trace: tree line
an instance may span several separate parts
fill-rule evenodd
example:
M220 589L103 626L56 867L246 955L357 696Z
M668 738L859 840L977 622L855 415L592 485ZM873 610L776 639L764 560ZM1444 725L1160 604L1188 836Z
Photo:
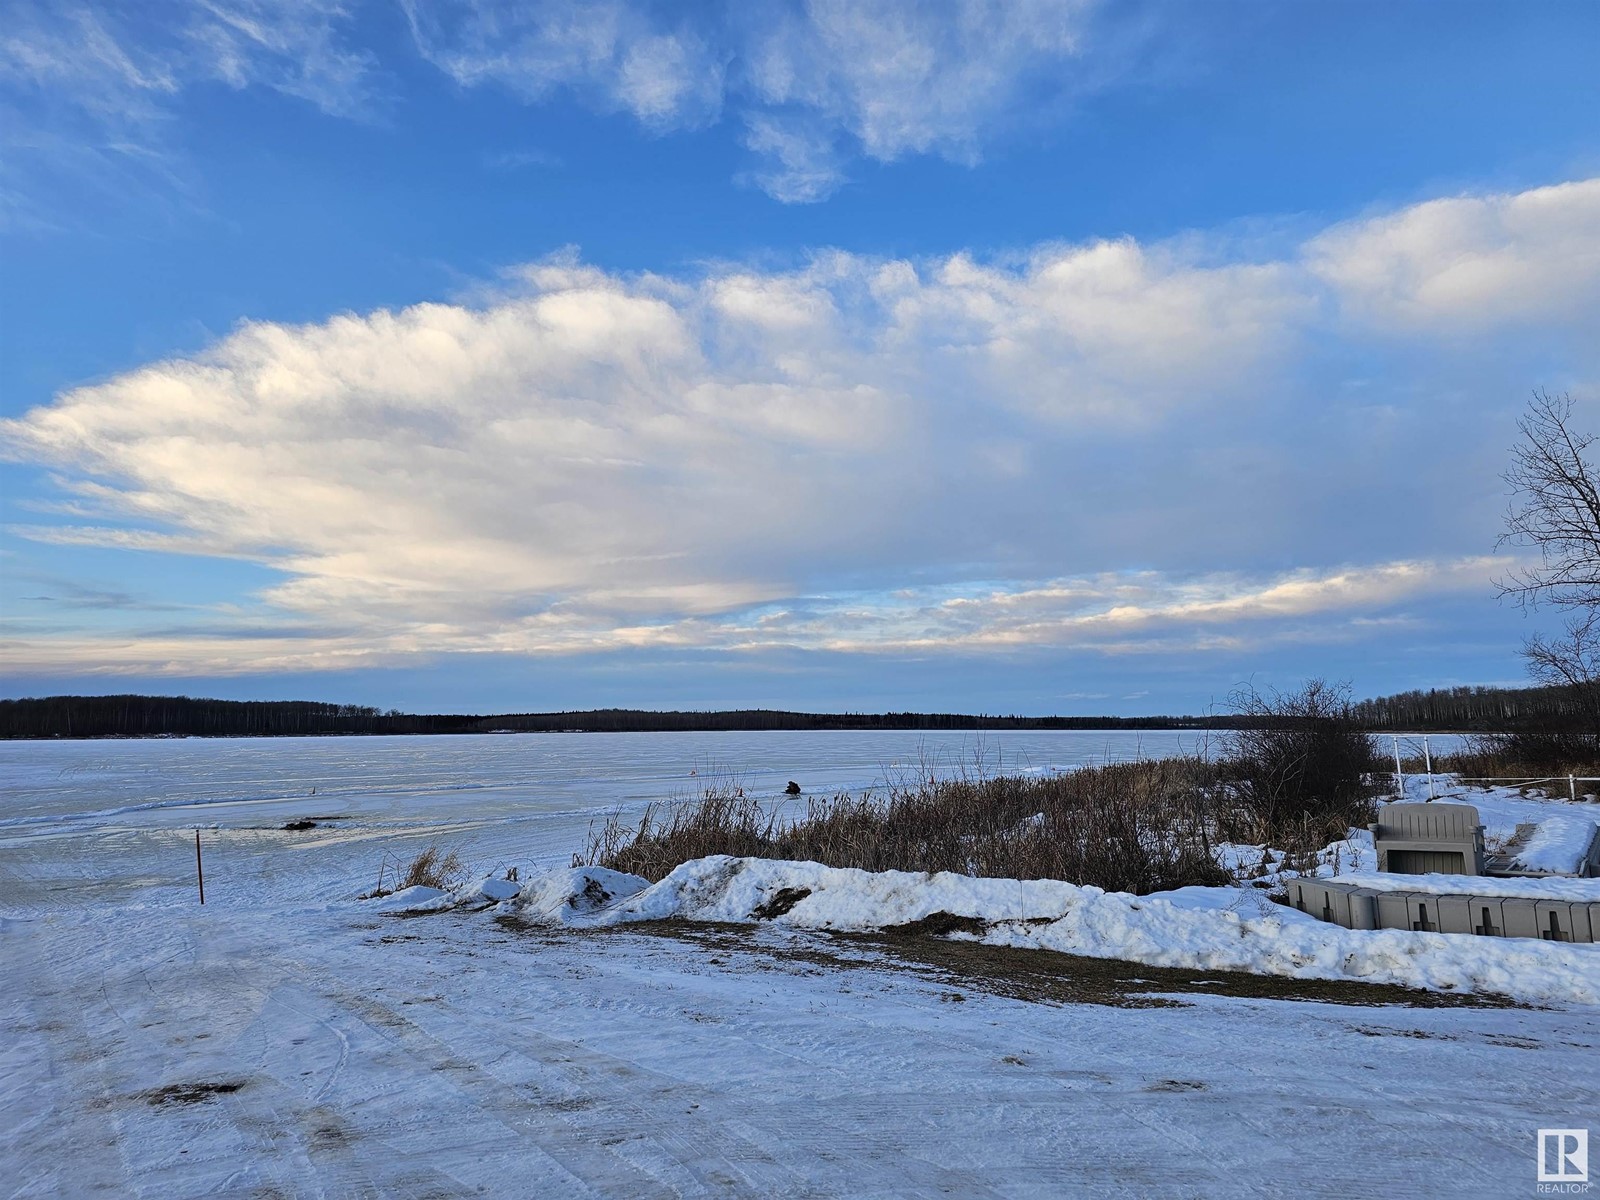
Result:
M366 734L384 735L513 732L668 732L793 730L1202 728L1217 727L1230 718L1021 717L939 713L827 714L758 709L708 712L619 709L511 714L411 714L374 707L306 701L242 701L166 696L120 695L112 696L69 696L0 700L0 738L200 736L308 736Z
M308 736L332 734L381 734L468 732L480 718L473 716L415 715L381 711L375 707L307 701L237 701L183 697L134 695L90 696L73 695L0 701L0 738L199 736Z
M111 696L58 696L0 701L0 738L86 738L90 737L399 735L511 732L683 732L809 730L1097 730L1136 729L1215 730L1262 728L1284 723L1285 717L1248 711L1188 716L1015 716L918 712L829 714L760 709L705 712L620 709L514 714L413 714L367 706L305 701L242 701L168 696L119 695ZM1354 703L1349 714L1365 730L1490 731L1563 725L1582 719L1584 698L1562 688L1457 687L1404 693Z
M1414 731L1503 732L1530 729L1576 727L1588 719L1588 699L1572 688L1552 687L1511 688L1484 686L1460 686L1442 689L1415 690L1353 703L1350 714L1368 731Z

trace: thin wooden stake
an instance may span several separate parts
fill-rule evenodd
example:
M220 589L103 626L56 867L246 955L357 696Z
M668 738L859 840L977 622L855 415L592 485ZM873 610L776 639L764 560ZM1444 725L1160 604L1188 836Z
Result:
M199 893L199 901L202 907L205 903L201 849L200 831L197 827L195 834L195 847L197 874L197 881Z

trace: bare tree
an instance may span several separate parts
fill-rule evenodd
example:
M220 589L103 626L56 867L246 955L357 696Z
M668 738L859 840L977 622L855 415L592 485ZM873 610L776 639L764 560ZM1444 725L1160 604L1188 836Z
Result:
M1497 543L1530 546L1539 551L1540 564L1509 573L1499 584L1501 593L1528 607L1545 602L1564 610L1600 610L1600 494L1594 470L1584 455L1595 436L1576 433L1571 427L1573 403L1569 395L1552 396L1542 391L1535 393L1528 412L1517 423L1524 440L1512 449L1512 464L1503 477L1515 496L1506 513L1506 530Z
M1538 391L1518 424L1523 439L1512 451L1512 464L1503 477L1512 490L1513 500L1506 513L1506 531L1496 543L1530 547L1538 552L1538 563L1508 573L1498 584L1501 594L1530 609L1544 603L1572 614L1562 634L1551 637L1536 634L1525 642L1523 653L1534 681L1544 685L1571 688L1595 733L1600 736L1600 491L1595 470L1585 455L1596 437L1572 429L1573 403L1569 396Z

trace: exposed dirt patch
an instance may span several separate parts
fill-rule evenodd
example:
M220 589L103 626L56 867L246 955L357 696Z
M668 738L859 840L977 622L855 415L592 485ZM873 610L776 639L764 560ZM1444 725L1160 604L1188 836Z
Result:
M1178 996L1195 994L1333 1003L1365 1007L1514 1007L1513 1002L1503 997L1432 992L1393 985L1337 980L1304 980L1239 972L1184 970L1042 950L997 946L923 932L928 923L960 931L968 919L937 913L918 923L870 933L814 933L774 943L760 938L751 926L680 921L640 922L616 930L689 940L717 951L741 950L784 963L802 962L837 969L908 969L947 990L957 988L1027 1001L1059 1004L1088 1003L1127 1007L1171 1007L1183 1004Z
M187 1105L201 1103L217 1096L235 1093L245 1086L243 1081L201 1081L170 1084L136 1093L136 1098L143 1099L152 1106Z
M953 933L964 933L976 936L984 933L988 925L982 919L968 916L960 916L940 910L916 921L886 927L881 931L884 936L893 937L946 936Z
M790 888L786 887L779 890L770 898L752 911L752 915L759 920L769 920L788 913L801 901L811 894L811 888Z
M581 1112L592 1108L601 1103L597 1099L590 1097L580 1097L569 1098L549 1101L544 1103L543 1107L558 1112Z
M341 1148L351 1141L350 1135L342 1125L329 1121L315 1126L310 1130L312 1149L329 1150Z
M1145 1090L1153 1092L1179 1093L1206 1090L1206 1086L1202 1081L1189 1080L1167 1079L1148 1086Z
M1514 1003L1502 997L1432 992L1392 985L1340 980L1306 980L1241 972L1197 971L1074 955L1062 952L987 945L972 940L894 935L832 935L837 938L877 945L898 959L938 972L943 981L1018 999L1060 1003L1094 1003L1135 1007L1170 1006L1181 1002L1172 997L1188 993L1345 1004L1366 1007L1394 1005L1413 1007L1511 1007Z
M733 952L755 956L756 965L786 972L889 970L911 973L950 994L956 989L1039 1003L1151 1007L1180 1007L1186 994L1329 1003L1363 1007L1517 1007L1514 1001L1500 996L1432 992L1395 985L1341 980L1307 980L1240 972L1171 968L1043 950L989 945L932 931L966 932L972 919L944 913L901 926L868 933L784 930L777 937L773 926L667 919L585 930L525 925L511 917L496 919L501 928L517 936L545 940L643 935L688 942L711 952L703 960L709 968L728 969Z

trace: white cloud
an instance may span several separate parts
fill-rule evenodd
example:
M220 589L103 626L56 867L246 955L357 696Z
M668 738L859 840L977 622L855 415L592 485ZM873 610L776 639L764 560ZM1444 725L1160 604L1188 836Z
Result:
M370 92L374 58L369 51L347 47L343 28L353 14L346 0L195 0L180 33L187 47L180 68L200 78L214 78L238 90L257 84L306 100L330 115L359 118L368 115L372 100Z
M722 104L722 59L688 23L687 14L658 18L647 5L616 0L555 0L537 5L516 0L402 0L418 50L430 61L465 86L495 82L531 101L541 101L560 88L572 89L604 111L626 111L653 128L693 127L715 118Z
M909 153L935 152L962 161L977 157L980 132L997 120L1028 78L1079 54L1088 16L1095 6L1088 0L958 0L934 6L899 0L815 0L763 28L747 49L749 87L760 103L808 111L826 126L847 131L869 157L888 162Z
M823 200L833 194L846 179L831 131L814 121L787 119L764 113L748 115L744 145L761 159L761 165L742 176L775 199L785 203L809 203Z
M1444 330L1467 334L1509 323L1553 323L1593 329L1593 312L1600 299L1600 178L1509 194L1449 198L1422 203L1389 216L1352 222L1327 231L1308 246L1310 269L1333 286L1353 315L1376 326Z
M1464 473L1447 449L1485 435L1456 396L1432 415L1429 456L1385 461L1361 417L1373 403L1364 392L1346 421L1329 390L1295 383L1306 353L1346 327L1339 313L1368 294L1328 267L1331 245L1366 245L1364 229L1349 225L1276 262L1217 262L1202 240L1045 246L1010 266L959 255L923 263L830 253L787 273L734 265L687 277L609 274L565 256L525 267L475 303L432 303L303 325L247 324L200 356L163 361L66 394L0 427L12 456L56 471L75 523L18 530L40 541L251 560L280 574L251 611L305 625L283 661L452 650L568 652L628 645L869 649L1235 645L1383 616L1413 599L1486 584L1492 567L1471 557L1494 533L1473 525L1457 544L1440 541L1472 513L1499 507L1497 481ZM1515 272L1452 325L1442 303L1426 325L1455 369L1465 359L1454 332L1471 332L1490 361L1499 353L1489 318L1514 337L1523 317ZM1543 226L1483 235L1495 252L1518 260L1546 252ZM1600 318L1589 275L1568 274L1577 320ZM188 661L161 638L125 653ZM1409 225L1404 213L1371 221L1372 236ZM1447 254L1469 257L1482 249L1458 234ZM1562 194L1600 205L1600 190L1579 186ZM1519 198L1486 198L1486 208L1516 210ZM1509 420L1513 395L1487 397ZM207 638L206 663L229 652ZM1436 273L1417 250L1416 274Z
M144 5L39 4L21 0L7 8L0 38L0 139L9 178L3 197L5 223L20 227L49 227L87 195L102 193L124 207L131 198L150 201L157 209L194 191L181 155L172 151L169 126L185 94L199 86L265 87L305 100L333 116L364 117L372 111L373 56L346 43L347 6L339 0L182 0Z
M1116 655L1255 650L1282 643L1357 641L1375 621L1370 613L1415 600L1482 591L1487 580L1507 565L1504 559L1472 558L1446 562L1404 561L1264 578L1233 574L1175 577L1152 571L1058 580L1024 590L987 589L952 595L948 588L787 598L780 606L748 595L734 600L721 587L708 594L693 586L628 592L618 609L558 607L490 625L473 623L466 614L431 621L375 619L360 608L370 597L354 591L337 597L345 621L306 621L302 628L264 637L250 620L236 620L201 635L163 632L135 638L76 632L0 642L0 651L16 673L223 675L291 670L314 671L401 664L424 656L485 653L564 655L645 649L756 653L800 650L852 654L984 655L1069 650ZM642 599L682 615L633 623L617 617ZM1377 620L1415 625L1415 618L1390 615Z
M631 0L401 0L416 52L464 87L495 85L532 104L564 92L598 111L626 113L657 133L705 126L732 112L756 161L739 176L787 204L823 200L845 181L852 158L890 161L922 153L970 164L1021 115L1019 100L1029 94L1029 110L1105 83L1128 47L1088 45L1098 0L954 0L929 6L912 0L764 0L679 6ZM101 171L120 166L119 147L159 152L168 144L163 131L187 91L201 84L268 88L308 101L332 116L372 117L380 66L371 44L358 43L354 6L346 0L170 0L148 5L42 5L20 0L0 37L0 80L19 103L6 123L23 131L11 144L71 164L67 146L95 145Z
M367 52L345 48L341 28L351 15L342 0L183 0L175 3L135 7L17 4L9 10L7 30L0 38L0 78L13 88L32 90L61 105L75 107L113 125L158 118L165 113L157 101L199 83L219 82L238 89L260 84L307 100L333 115L357 115L365 110L372 58Z
M419 51L465 86L494 82L534 102L564 88L603 111L624 111L656 130L701 126L731 108L745 125L745 143L760 163L744 176L786 204L824 200L845 180L845 162L857 153L881 162L930 152L961 163L978 159L985 136L1004 128L1026 86L1037 83L1057 97L1074 86L1064 66L1082 54L1095 0L954 0L930 6L910 0L769 0L674 7L624 0L532 4L523 0L404 0Z

